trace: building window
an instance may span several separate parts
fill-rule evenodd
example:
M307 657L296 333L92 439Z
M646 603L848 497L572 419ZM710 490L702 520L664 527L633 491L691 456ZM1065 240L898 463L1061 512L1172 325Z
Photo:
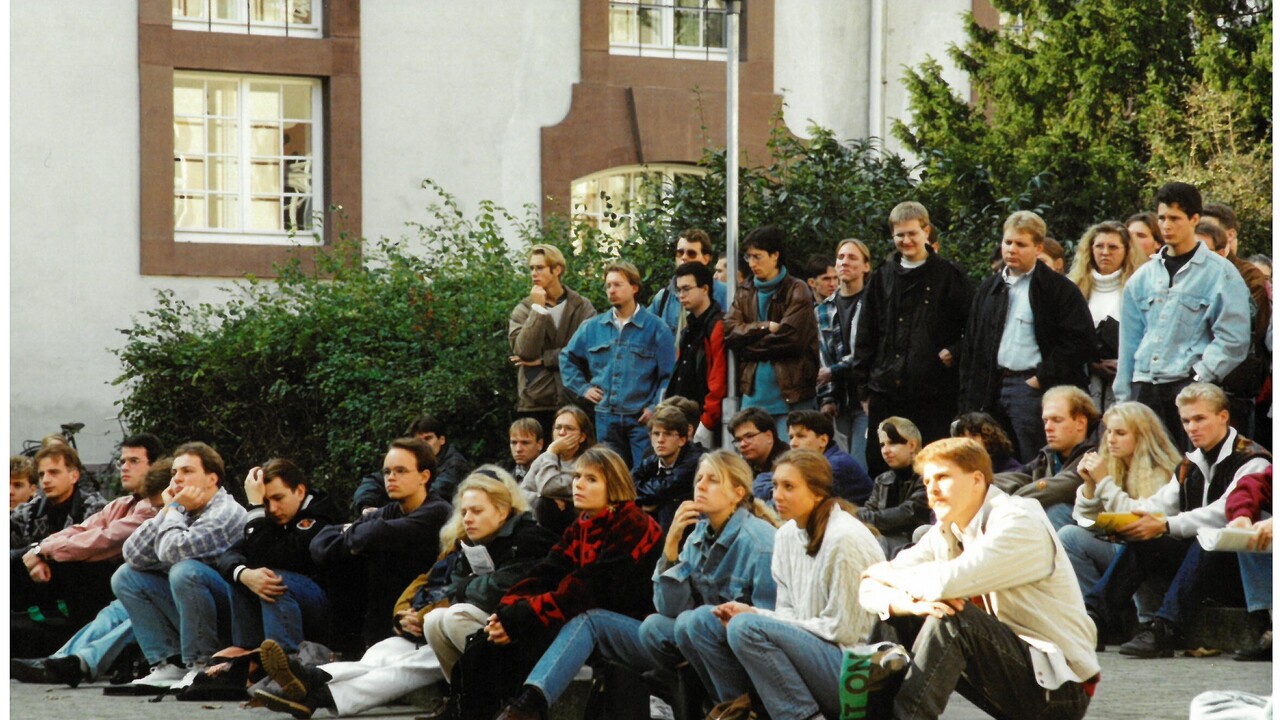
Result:
M172 0L172 16L174 29L264 35L318 38L322 36L321 20L315 0Z
M178 72L174 74L174 229L177 242L319 245L319 239L313 236L313 211L318 210L317 199L322 199L322 91L318 79Z
M725 0L610 0L610 54L686 59L725 60Z
M655 194L669 190L678 175L699 176L707 174L705 170L696 166L672 164L616 167L581 178L573 182L571 187L572 221L598 229L610 236L622 239L631 233L634 207L654 199Z

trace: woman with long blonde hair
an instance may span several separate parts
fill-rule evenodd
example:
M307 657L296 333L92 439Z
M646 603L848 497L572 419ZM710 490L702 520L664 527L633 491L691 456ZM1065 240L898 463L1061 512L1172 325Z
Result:
M1182 458L1160 420L1149 407L1137 402L1122 402L1111 407L1103 416L1104 433L1102 449L1083 454L1076 468L1083 482L1077 492L1074 517L1082 525L1065 525L1058 532L1070 558L1083 591L1088 591L1100 578L1120 547L1099 538L1085 527L1091 526L1098 513L1127 510L1132 500L1149 497L1169 481Z

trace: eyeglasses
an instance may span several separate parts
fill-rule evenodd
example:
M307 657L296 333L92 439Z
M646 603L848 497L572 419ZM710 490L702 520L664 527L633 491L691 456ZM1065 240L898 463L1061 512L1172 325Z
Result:
M685 248L684 250L676 249L674 254L678 257L691 258L695 259L700 257L701 253L698 249L692 248Z
M676 285L676 293L678 296L682 296L697 289L698 286L682 286Z
M742 445L750 442L763 433L761 430L756 432L748 432L738 436L735 436L734 443L738 445Z

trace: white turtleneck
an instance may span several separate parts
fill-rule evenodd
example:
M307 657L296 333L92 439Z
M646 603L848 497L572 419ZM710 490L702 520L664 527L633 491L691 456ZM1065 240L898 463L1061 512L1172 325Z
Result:
M1119 320L1122 294L1121 269L1105 276L1094 270L1090 270L1093 281L1093 287L1088 302L1095 327L1108 316Z

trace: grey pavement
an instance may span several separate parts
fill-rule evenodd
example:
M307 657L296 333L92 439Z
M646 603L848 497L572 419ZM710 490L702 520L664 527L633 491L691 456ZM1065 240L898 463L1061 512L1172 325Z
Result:
M1110 651L1099 654L1103 677L1087 717L1098 720L1162 720L1187 717L1190 700L1200 692L1213 689L1235 689L1266 695L1271 694L1274 663L1239 663L1227 657L1156 660L1134 660ZM62 686L29 685L10 681L9 716L15 720L166 720L184 716L189 720L267 720L290 717L261 709L241 710L236 703L181 703L169 697L156 704L140 698L103 697L100 684L72 689ZM986 715L956 695L944 716L945 720L975 720ZM359 716L366 718L412 718L419 709L407 706L393 706Z

